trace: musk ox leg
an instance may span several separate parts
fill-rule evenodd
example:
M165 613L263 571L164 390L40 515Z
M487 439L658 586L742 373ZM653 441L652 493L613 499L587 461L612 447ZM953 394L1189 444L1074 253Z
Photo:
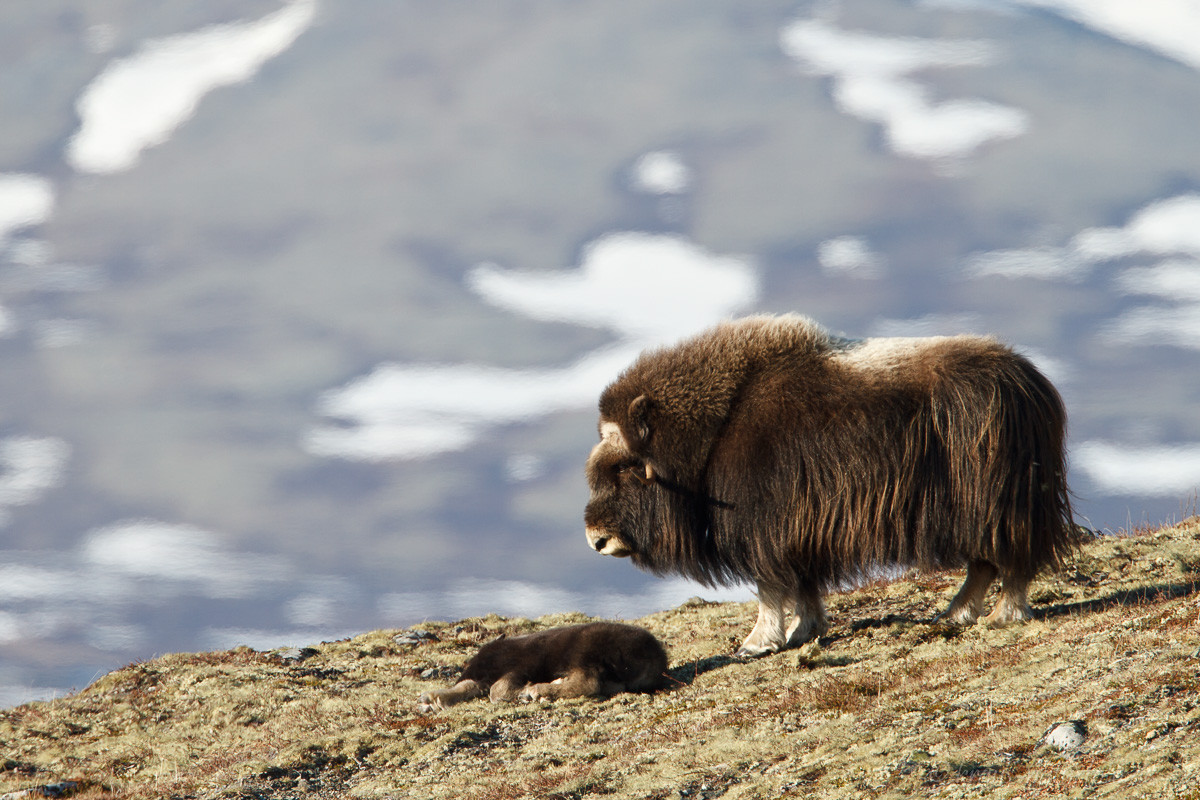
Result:
M998 627L1014 623L1028 621L1033 615L1027 601L1027 590L1029 579L1005 575L1003 579L999 598L992 611L985 619L986 624L993 627Z
M946 610L937 616L935 620L957 625L972 625L982 612L985 597L990 586L997 576L998 569L990 562L979 560L969 564L964 582Z
M491 703L506 702L517 702L527 681L518 672L509 672L492 684L489 694L489 699Z
M459 703L481 697L486 693L484 687L476 681L470 679L461 681L451 688L430 691L422 694L418 701L418 712L423 713L431 713Z
M593 674L581 669L571 671L565 676L548 683L532 683L525 686L517 698L524 702L604 695L611 694L621 691L623 687L621 684L604 684Z
M784 649L787 641L785 626L786 613L785 606L791 599L786 590L774 585L759 581L757 589L759 606L757 620L755 626L735 654L739 657L757 657Z
M828 617L819 593L811 590L800 589L794 599L793 618L787 632L786 647L798 647L806 642L824 635L828 629Z

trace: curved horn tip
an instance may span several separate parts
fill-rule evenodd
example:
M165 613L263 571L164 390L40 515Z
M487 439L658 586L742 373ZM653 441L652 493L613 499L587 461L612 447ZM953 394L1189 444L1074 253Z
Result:
M644 474L635 470L631 470L632 475L644 486L652 486L656 481L656 475L651 464L645 463Z

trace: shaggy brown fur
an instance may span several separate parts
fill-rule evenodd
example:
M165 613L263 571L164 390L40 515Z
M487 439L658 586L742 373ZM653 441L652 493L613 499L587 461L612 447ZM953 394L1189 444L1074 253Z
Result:
M942 616L960 624L976 619L992 580L1002 579L1001 596L988 621L1001 624L1029 618L1025 587L1041 568L1056 567L1077 543L1065 477L1065 410L1058 392L1030 362L991 338L970 336L906 339L841 340L800 316L759 317L726 323L674 347L645 353L604 391L599 403L601 438L586 464L591 496L585 512L588 541L600 553L628 557L654 573L679 573L709 585L756 581L760 605L758 622L739 652L751 656L792 646L821 634L828 625L819 593L892 564L930 570L968 567L965 585Z
M625 691L636 692L651 691L663 687L668 664L666 650L653 635L640 627L612 622L597 622L557 628L511 638L503 636L483 646L466 664L458 681L453 687L422 694L418 701L420 711L427 713L488 694L492 702L534 701L587 696L607 696Z

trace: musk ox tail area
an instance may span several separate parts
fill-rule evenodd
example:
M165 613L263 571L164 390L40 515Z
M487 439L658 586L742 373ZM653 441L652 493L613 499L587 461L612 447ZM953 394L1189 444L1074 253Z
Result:
M1066 478L1066 410L1057 389L1027 360L1000 347L979 353L947 358L948 377L939 382L931 398L932 424L947 472L948 493L956 511L949 528L955 540L924 554L922 566L939 566L944 553L962 554L948 566L962 566L960 558L988 560L1008 573L1031 579L1042 568L1058 569L1078 544Z

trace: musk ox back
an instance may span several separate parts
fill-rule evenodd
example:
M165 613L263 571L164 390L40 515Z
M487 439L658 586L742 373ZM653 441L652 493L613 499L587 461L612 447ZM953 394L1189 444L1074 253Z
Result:
M621 692L653 691L665 685L668 661L665 649L654 635L641 627L613 622L595 622L555 628L515 637L501 637L484 645L465 665L458 681L453 687L423 693L418 702L419 710L426 713L486 695L494 702L534 701L587 696L607 696Z
M600 440L585 469L592 493L585 512L588 542L604 555L625 556L654 573L679 573L709 585L754 581L758 586L759 618L739 653L753 656L801 643L824 632L827 624L820 592L884 566L900 565L932 570L967 567L967 580L942 617L963 624L977 618L992 580L1001 578L1001 594L988 622L1000 624L1027 619L1026 585L1043 568L1057 566L1076 544L1065 474L1065 409L1055 388L1030 362L991 338L971 336L850 340L833 337L805 317L754 317L727 323L673 347L646 352L605 390L600 399Z

